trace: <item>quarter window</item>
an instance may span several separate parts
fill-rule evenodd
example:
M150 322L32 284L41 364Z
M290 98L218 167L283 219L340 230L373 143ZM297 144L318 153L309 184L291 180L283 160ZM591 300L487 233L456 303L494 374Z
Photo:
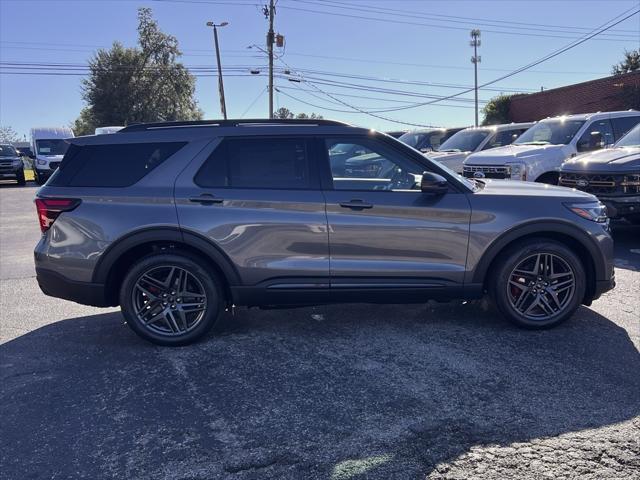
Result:
M103 145L71 146L64 158L57 172L49 182L54 186L91 187L124 187L133 185L185 145L182 141L173 143L147 143Z
M303 189L311 186L309 157L307 151L307 143L305 139L283 138L233 138L223 140L207 160L195 177L195 181L199 186L212 188L219 187L276 189Z

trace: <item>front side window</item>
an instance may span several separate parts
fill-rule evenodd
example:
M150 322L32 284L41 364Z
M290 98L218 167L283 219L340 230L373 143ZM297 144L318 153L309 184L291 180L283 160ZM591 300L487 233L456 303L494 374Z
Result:
M563 144L565 145L570 143L585 122L581 120L575 120L553 119L554 120L542 121L533 126L526 131L513 143L516 145L543 145L550 144L559 145Z
M473 129L469 130L462 130L452 136L440 146L439 151L444 152L458 152L475 151L485 138L493 132L490 130L480 130Z
M578 141L577 146L578 151L590 151L599 149L614 143L614 136L610 121L607 119L595 121L589 125Z
M306 140L302 138L230 138L224 140L209 157L195 177L195 181L199 186L213 188L219 187L242 188L287 189L302 189L311 187L310 165ZM341 151L348 146L337 146L337 151Z
M68 148L69 144L62 139L43 139L41 140L36 140L36 147L38 155L53 155L51 156L64 155Z
M353 139L348 142L342 139L326 139L326 145L333 182L333 188L337 190L379 190L383 191L404 190L419 190L422 174L425 168L386 145L367 139ZM339 144L351 146L351 151L358 152L368 152L336 159L334 147Z
M616 139L620 139L628 132L636 126L640 121L640 114L635 116L626 116L622 117L612 118L611 121Z

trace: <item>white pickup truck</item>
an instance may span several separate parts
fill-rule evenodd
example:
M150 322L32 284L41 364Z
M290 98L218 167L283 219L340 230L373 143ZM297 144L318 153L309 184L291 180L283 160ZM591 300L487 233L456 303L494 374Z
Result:
M471 154L463 163L463 176L470 178L492 178L533 181L554 184L558 183L559 171L564 161L580 153L593 151L612 145L640 121L640 111L603 112L562 116L544 119L540 121L524 133L511 145Z

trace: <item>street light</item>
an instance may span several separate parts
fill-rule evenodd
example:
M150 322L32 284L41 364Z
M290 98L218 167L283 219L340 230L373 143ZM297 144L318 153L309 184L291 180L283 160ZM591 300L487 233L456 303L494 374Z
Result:
M209 27L213 27L214 33L214 41L216 54L218 74L218 83L220 103L221 111L225 120L227 119L226 106L224 92L222 72L221 65L217 31L217 27L223 27L228 25L228 22L223 22L219 24L215 24L213 21L209 21L205 24Z

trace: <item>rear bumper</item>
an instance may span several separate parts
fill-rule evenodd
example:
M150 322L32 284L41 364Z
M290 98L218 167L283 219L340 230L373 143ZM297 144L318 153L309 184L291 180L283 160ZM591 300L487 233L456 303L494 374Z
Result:
M73 281L56 272L49 270L40 268L36 268L36 277L40 288L45 295L72 301L85 305L100 307L104 307L111 306L106 299L104 284L79 282Z

